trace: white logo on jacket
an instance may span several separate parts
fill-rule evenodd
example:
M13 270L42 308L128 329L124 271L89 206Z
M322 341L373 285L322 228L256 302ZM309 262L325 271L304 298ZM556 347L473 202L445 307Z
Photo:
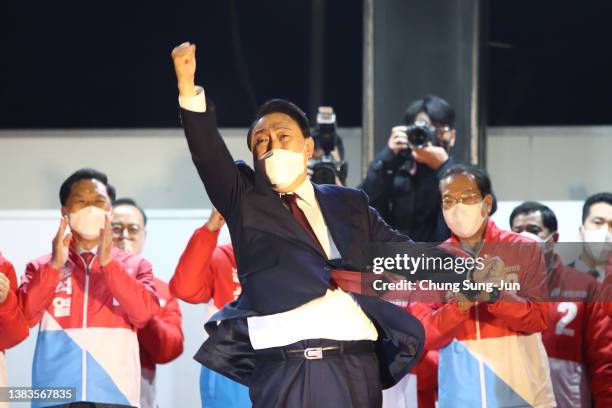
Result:
M72 281L70 273L63 273L62 277L57 286L55 292L57 296L53 299L52 304L54 309L52 314L56 317L65 317L70 315L71 304L72 286Z

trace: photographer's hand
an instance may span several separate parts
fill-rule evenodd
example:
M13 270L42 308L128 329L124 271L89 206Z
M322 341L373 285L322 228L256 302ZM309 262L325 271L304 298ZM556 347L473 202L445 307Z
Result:
M408 149L408 141L406 132L407 128L406 126L396 126L392 128L390 137L388 141L388 146L390 150L397 154L401 151Z
M412 156L418 163L422 163L434 170L438 170L449 158L448 154L443 147L429 145L425 147L421 148L414 148L412 151Z

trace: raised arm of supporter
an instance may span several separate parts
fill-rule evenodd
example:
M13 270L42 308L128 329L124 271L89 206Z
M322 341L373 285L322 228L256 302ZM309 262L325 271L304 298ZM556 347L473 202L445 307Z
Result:
M54 296L55 290L59 282L60 276L60 270L55 268L48 262L40 263L36 260L27 264L18 293L20 307L30 327L32 327L40 321L44 312L52 301Z
M142 327L159 311L159 305L153 281L152 265L143 258L139 263L138 268L134 275L130 274L120 262L114 260L102 268L107 286L114 297L115 297L133 325L138 328Z
M29 329L28 324L18 304L16 275L12 264L0 255L0 347L0 351L14 346L26 338L29 333Z
M183 351L183 346L184 338L181 325L182 316L177 298L172 297L148 323L147 325L138 332L139 343L152 358L156 364L165 364L177 358Z
M230 217L242 194L246 187L245 179L236 165L217 128L215 107L210 100L206 100L203 88L195 86L196 58L196 44L184 43L173 49L172 54L179 93L179 103L181 107L181 118L190 152L198 173L213 204L226 218Z
M520 254L521 258L520 263L521 270L519 276L520 290L516 293L504 290L500 291L500 295L498 300L487 305L488 310L494 315L505 321L512 330L522 333L530 333L541 332L547 328L548 314L547 306L545 302L547 297L546 268L542 251L538 245L533 243L521 243ZM509 248L509 252L515 252L514 248Z
M39 322L45 310L51 302L60 279L60 270L64 265L68 258L69 248L72 238L72 233L66 233L68 222L67 217L62 217L58 230L52 242L52 253L51 255L29 263L26 268L18 293L19 303L25 317L31 327Z
M211 263L215 249L217 245L218 236L223 223L223 218L217 211L213 211L210 218L205 225L194 232L179 260L175 273L170 282L170 291L172 295L184 301L195 304L208 302L213 297L214 277L214 272Z

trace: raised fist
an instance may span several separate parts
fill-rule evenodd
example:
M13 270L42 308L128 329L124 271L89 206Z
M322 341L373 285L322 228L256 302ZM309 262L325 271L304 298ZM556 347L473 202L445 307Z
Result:
M171 56L173 60L176 77L180 95L186 97L195 96L196 94L195 82L196 60L195 56L196 46L188 42L184 42L172 50Z

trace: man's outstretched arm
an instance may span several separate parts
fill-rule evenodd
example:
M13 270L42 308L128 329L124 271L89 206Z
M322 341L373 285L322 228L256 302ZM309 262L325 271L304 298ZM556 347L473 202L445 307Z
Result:
M182 123L192 158L200 177L213 204L225 218L230 218L232 210L235 206L245 188L245 182L240 173L217 128L215 107L210 100L206 101L203 88L195 86L196 59L195 54L196 49L195 44L183 43L172 50L172 55L177 81Z

